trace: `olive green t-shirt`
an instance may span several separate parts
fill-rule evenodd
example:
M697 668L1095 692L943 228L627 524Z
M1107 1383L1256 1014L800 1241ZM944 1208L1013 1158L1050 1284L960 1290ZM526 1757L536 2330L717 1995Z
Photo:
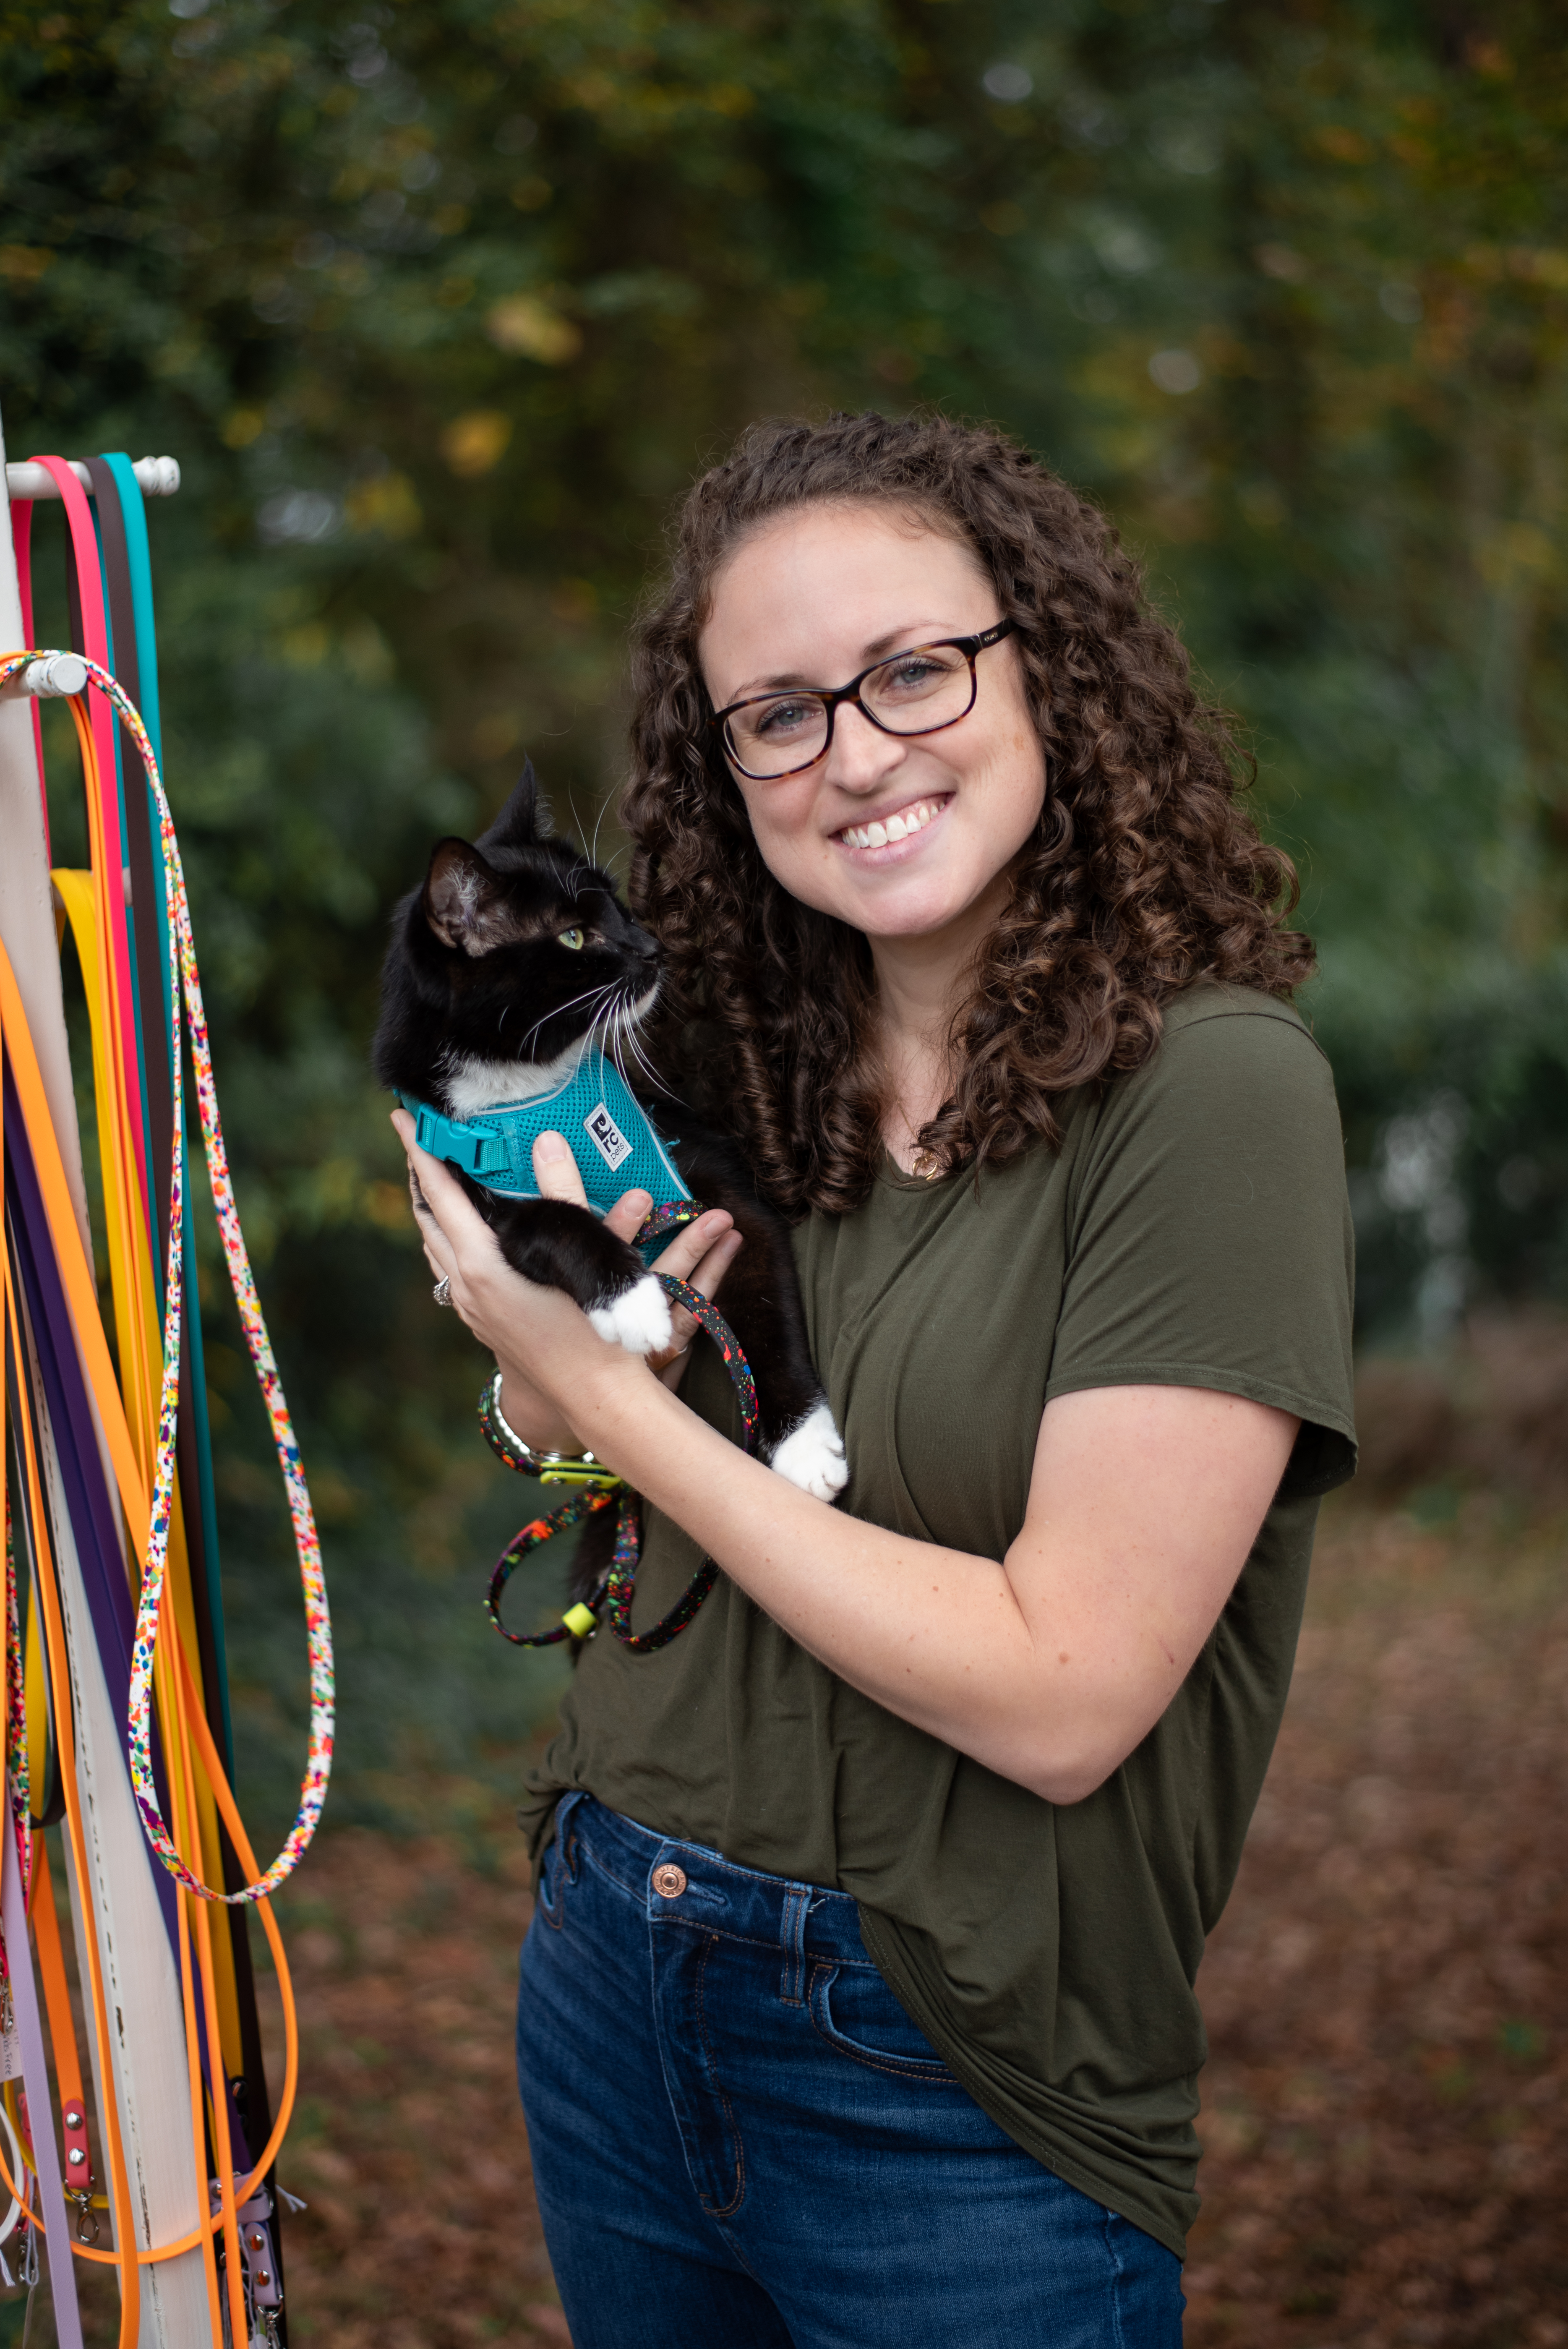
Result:
M1295 1011L1264 995L1204 985L1168 1007L1162 1040L1145 1067L1069 1100L1060 1149L1038 1147L1003 1169L925 1183L886 1164L866 1204L844 1218L811 1217L796 1236L813 1352L846 1442L852 1477L841 1506L903 1535L1000 1559L1022 1527L1043 1407L1062 1392L1139 1382L1219 1389L1286 1410L1303 1422L1285 1477L1229 1602L1181 1688L1144 1741L1093 1795L1057 1807L903 1722L813 1660L723 1576L693 1626L659 1652L637 1657L603 1634L587 1647L522 1817L538 1850L560 1792L576 1786L653 1830L715 1848L736 1863L853 1894L867 1950L898 1998L984 2109L1041 2162L1181 2253L1195 2211L1197 2078L1206 2045L1193 1984L1205 1940L1228 1895L1286 1700L1320 1495L1352 1475L1351 1241L1338 1115L1328 1065ZM699 1560L689 1538L655 1513L648 1526L634 1620L650 1623L671 1606ZM738 1433L728 1379L705 1340L687 1369L686 1400L715 1424Z

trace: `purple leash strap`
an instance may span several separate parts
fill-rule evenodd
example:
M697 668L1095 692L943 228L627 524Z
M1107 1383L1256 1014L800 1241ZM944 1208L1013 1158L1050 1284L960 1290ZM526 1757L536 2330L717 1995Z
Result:
M7 1774L5 1816L0 1823L4 1849L0 1863L0 1915L3 1919L14 2017L20 2044L29 2124L45 2228L45 2240L59 2349L84 2349L71 2241L62 2184L59 2151L55 2134L46 2059L29 1945L27 1920L19 1862L9 1817L9 1781Z

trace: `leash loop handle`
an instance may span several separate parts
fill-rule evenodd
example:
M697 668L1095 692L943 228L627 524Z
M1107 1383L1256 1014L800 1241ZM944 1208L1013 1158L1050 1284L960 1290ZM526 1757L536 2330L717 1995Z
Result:
M163 864L168 1002L176 1047L171 1055L172 1133L161 1373L150 1511L130 1664L127 1746L132 1789L148 1842L168 1872L193 1897L232 1907L265 1901L292 1873L315 1834L325 1796L333 1754L335 1692L330 1623L318 1536L299 1453L239 1220L221 1124L187 892L173 821L156 755L141 716L111 673L94 657L85 657L87 681L119 717L139 756L157 813ZM183 1857L163 1816L152 1764L151 1717L155 1666L162 1621L175 1484L185 1233L183 1056L178 1047L181 1010L190 1047L211 1191L232 1291L267 1414L289 1504L304 1602L310 1678L309 1748L295 1819L273 1865L241 1890L211 1888ZM88 712L85 693L69 698L86 769L113 772L111 734L108 758L99 759L93 729L99 709ZM0 688L36 661L57 656L32 650L0 655Z

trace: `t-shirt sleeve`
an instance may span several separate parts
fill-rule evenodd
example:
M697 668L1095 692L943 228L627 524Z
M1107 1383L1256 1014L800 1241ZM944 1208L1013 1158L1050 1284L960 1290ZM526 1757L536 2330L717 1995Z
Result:
M1107 1385L1179 1384L1229 1392L1290 1412L1303 1422L1282 1492L1321 1494L1349 1478L1355 1467L1351 1336L1353 1247L1339 1116L1327 1062L1302 1024L1266 1001L1215 996L1214 1008L1172 1022L1147 1066L1108 1089L1078 1166L1069 1205L1068 1264L1047 1397Z

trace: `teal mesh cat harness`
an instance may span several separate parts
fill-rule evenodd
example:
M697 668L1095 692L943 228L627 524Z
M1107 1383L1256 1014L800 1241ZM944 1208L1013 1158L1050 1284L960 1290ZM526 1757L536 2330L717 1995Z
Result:
M603 1216L625 1191L637 1187L651 1194L655 1209L692 1196L668 1156L667 1148L618 1071L600 1051L585 1054L573 1076L556 1092L497 1104L473 1119L454 1119L407 1094L397 1096L414 1119L418 1147L460 1168L484 1187L502 1197L540 1197L531 1164L532 1143L545 1130L562 1133L573 1153L593 1212Z

